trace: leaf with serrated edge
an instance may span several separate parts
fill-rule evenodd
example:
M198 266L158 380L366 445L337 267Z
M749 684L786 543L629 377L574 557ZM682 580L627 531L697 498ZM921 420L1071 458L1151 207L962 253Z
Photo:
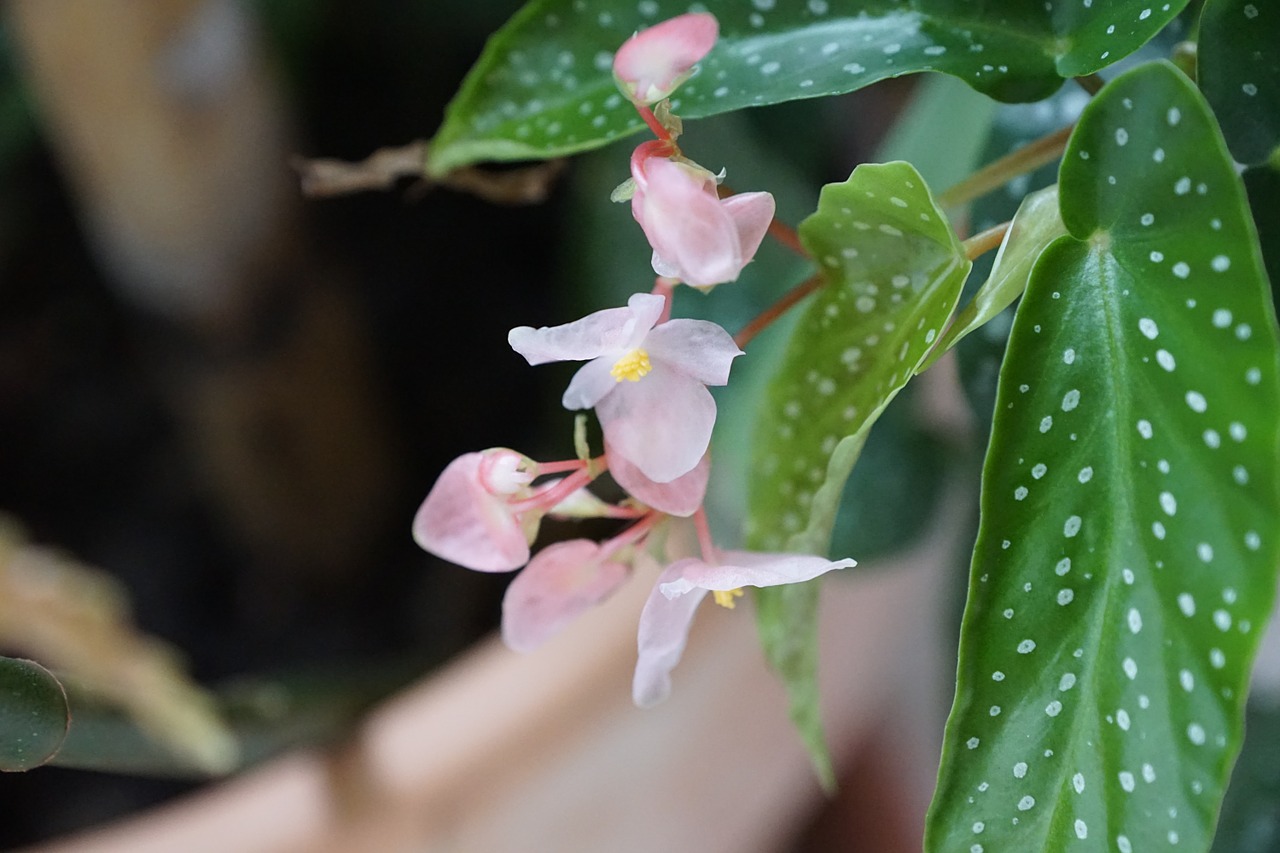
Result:
M758 421L747 527L747 543L757 550L826 553L841 493L874 421L911 376L953 310L970 265L959 242L918 173L907 163L859 166L846 182L825 186L816 212L799 225L800 239L819 264L827 283L807 308L765 396L765 410ZM758 589L760 634L766 655L784 680L791 703L791 713L821 772L828 765L817 708L815 633L818 597L815 590Z
M1241 711L1252 659L1273 598L1280 541L1276 531L1280 390L1275 319L1239 178L1203 98L1179 71L1163 61L1140 67L1110 82L1087 108L1065 153L1060 175L1061 212L1069 233L1042 254L1017 312L999 387L995 427L984 470L981 522L961 637L957 697L947 728L939 786L928 823L927 850L1035 851L1206 849L1241 730Z
M750 107L853 91L881 79L930 70L956 75L980 91L1003 100L1039 100L1055 90L1063 78L1091 73L1136 50L1178 13L1188 0L1174 0L1156 7L1148 0L1042 4L1016 0L991 0L977 5L965 0L868 0L853 5L835 0L776 3L760 2L694 4L719 18L721 38L693 78L676 92L671 105L686 119ZM444 123L432 143L427 168L434 177L479 160L543 159L591 149L634 132L644 126L612 82L612 54L634 32L690 10L690 3L665 0L533 0L494 36L447 110Z
M0 657L0 771L8 772L29 770L46 763L58 751L66 736L70 722L70 714L65 693L57 679L41 665L29 660Z
M1255 164L1262 162L1280 147L1280 7L1272 0L1207 0L1202 13L1197 66L1200 87L1213 108L1232 153L1241 162Z
M800 239L819 264L828 283L809 304L767 393L755 440L753 491L749 503L748 542L767 550L825 551L840 492L861 446L860 437L912 374L949 318L970 265L961 245L915 169L907 163L858 166L848 181L823 188L817 211L800 225Z
M923 372L964 337L989 321L1011 304L1023 293L1035 263L1045 248L1054 240L1066 233L1058 209L1057 185L1033 193L1025 197L1002 242L987 280L956 318L917 373Z

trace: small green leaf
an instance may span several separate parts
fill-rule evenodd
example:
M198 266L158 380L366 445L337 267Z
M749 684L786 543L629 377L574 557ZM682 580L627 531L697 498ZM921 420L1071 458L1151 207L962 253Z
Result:
M1058 237L1066 233L1059 214L1057 186L1052 186L1028 195L1015 216L996 257L989 277L958 316L925 363L917 372L924 371L961 339L996 316L1015 301L1024 291L1034 265L1045 248Z
M860 3L759 1L694 4L717 15L722 36L693 79L676 92L671 104L684 118L696 118L744 108L853 91L882 79L923 71L939 71L959 77L978 90L1003 100L1035 100L1051 94L1065 78L1094 72L1136 50L1178 13L1188 0L1174 0L1157 6L1148 0L1111 0L1094 3L1029 3L1024 0L991 0L977 5L967 0L866 0ZM635 31L691 9L680 0L533 0L493 37L446 112L445 121L431 147L428 169L435 176L477 161L549 158L589 149L634 132L644 126L613 84L612 53Z
M60 683L48 670L33 661L0 657L0 771L23 771L37 767L49 761L58 750L66 736L70 722L70 714L65 694Z
M1280 9L1276 3L1262 0L1207 0L1202 13L1197 68L1200 86L1214 110L1231 152L1241 162L1255 164L1266 160L1280 145Z
M1280 444L1280 371L1275 317L1241 183L1206 103L1181 73L1164 62L1142 66L1110 82L1085 111L1064 157L1059 180L1062 219L1070 231L1041 254L1017 313L998 391L995 425L984 471L981 522L962 633L956 702L948 723L939 786L929 819L926 849L940 851L1207 850L1232 760L1240 745L1242 706L1254 653L1271 608L1280 553L1277 448Z
M782 362L765 395L765 411L758 420L747 525L747 544L756 550L826 553L844 486L876 419L911 376L953 310L969 266L958 241L916 170L907 163L859 166L846 182L824 187L817 211L802 223L798 232L806 248L818 261L826 282L801 317ZM817 584L757 591L759 628L766 655L784 680L791 703L791 713L821 773L829 771L817 707L816 664Z

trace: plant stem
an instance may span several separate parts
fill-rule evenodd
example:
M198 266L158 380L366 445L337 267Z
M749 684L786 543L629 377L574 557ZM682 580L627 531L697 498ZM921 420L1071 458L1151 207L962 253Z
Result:
M804 258L809 258L809 254L800 242L797 230L775 218L770 223L767 233L780 244Z
M1075 82L1091 95L1096 95L1105 84L1105 80L1095 73L1085 76L1074 77Z
M938 205L945 208L954 208L972 201L1001 186L1013 178L1052 162L1061 155L1074 128L1070 125L1030 143L1015 151L989 164L940 194L937 198Z
M657 119L652 110L646 106L639 104L634 104L635 108L642 119L659 140L665 143L672 144L673 140L670 133Z
M989 251L998 247L1003 240L1011 225L1010 220L981 232L963 241L963 245L967 259L972 261Z
M794 287L750 321L734 338L735 344L742 350L761 331L767 327L798 302L811 293L823 286L824 282L820 275L815 275Z

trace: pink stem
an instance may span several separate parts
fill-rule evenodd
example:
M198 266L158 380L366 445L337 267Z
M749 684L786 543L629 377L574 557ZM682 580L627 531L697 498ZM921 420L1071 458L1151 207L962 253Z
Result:
M511 502L508 506L511 512L520 513L535 509L548 510L558 504L578 489L590 483L593 478L584 466L581 470L577 471L541 490L525 500Z
M653 112L647 106L639 104L634 104L637 111L646 124L660 141L667 144L673 144L673 140L670 133L657 119Z
M658 521L665 517L665 514L655 510L649 510L637 522L624 530L616 536L603 543L598 559L603 560L607 559L624 547L640 540L653 528Z
M579 459L572 459L562 461L542 463L537 463L537 474L542 475L576 471L584 468L589 464Z
M711 564L719 564L718 552L713 542L705 510L700 506L695 513L693 518L700 548L704 562Z

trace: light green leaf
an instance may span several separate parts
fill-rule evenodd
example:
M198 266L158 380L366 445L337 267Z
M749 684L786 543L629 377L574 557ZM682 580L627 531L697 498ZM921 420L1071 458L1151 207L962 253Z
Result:
M432 143L428 169L435 177L476 161L549 158L593 148L641 129L641 122L613 85L612 53L635 31L695 8L711 10L720 20L721 38L696 75L677 92L671 104L684 118L696 118L748 107L848 92L886 78L930 70L956 75L980 91L1003 100L1035 100L1051 94L1065 78L1094 72L1137 49L1178 13L1188 0L1153 5L1149 0L1110 0L1104 3L1029 3L1024 0L991 0L977 5L967 0L832 0L687 3L677 0L533 0L494 36L447 110L443 126Z
M1015 301L1024 291L1033 267L1043 251L1052 241L1066 233L1059 214L1057 186L1052 186L1028 195L1015 216L995 259L991 274L944 335L930 356L917 372L923 372L961 339L996 316Z
M1202 13L1197 68L1200 86L1213 108L1232 153L1241 162L1255 164L1266 160L1280 145L1280 6L1264 0L1207 0Z
M29 770L46 763L57 752L65 738L70 724L70 714L65 694L59 681L44 667L30 660L0 657L0 771L8 772Z
M928 851L1206 850L1241 732L1242 707L1252 659L1273 598L1280 552L1277 448L1280 444L1280 375L1275 317L1241 183L1206 103L1182 73L1163 62L1140 67L1110 82L1087 108L1063 160L1059 180L1062 218L1070 232L1042 254L1018 309L1000 382L994 429L984 471L982 515L962 633L957 697L947 729L939 787L928 821Z

